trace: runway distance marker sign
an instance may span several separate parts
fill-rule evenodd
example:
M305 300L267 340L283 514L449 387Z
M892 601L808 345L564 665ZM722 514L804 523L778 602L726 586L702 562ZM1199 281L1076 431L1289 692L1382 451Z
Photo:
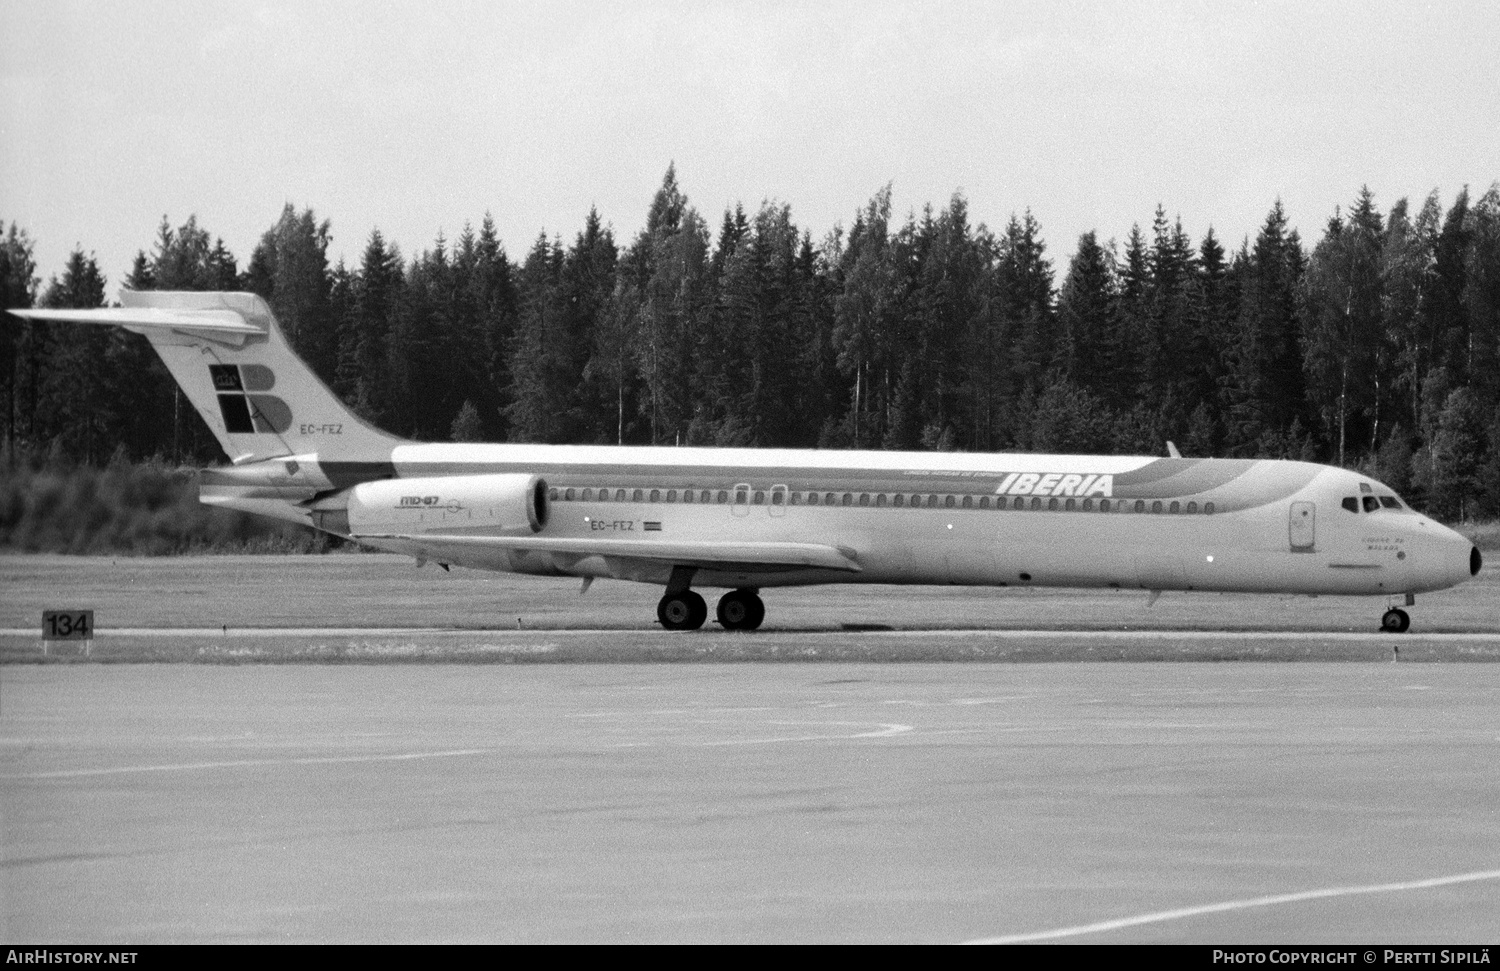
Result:
M42 640L91 640L94 632L94 612L91 608L80 610L47 610L43 611L42 628Z

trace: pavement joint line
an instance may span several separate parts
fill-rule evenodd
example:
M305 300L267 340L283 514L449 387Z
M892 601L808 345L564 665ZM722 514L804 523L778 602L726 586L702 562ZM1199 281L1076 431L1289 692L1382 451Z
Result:
M1188 918L1202 915L1346 896L1407 891L1474 882L1500 880L1500 869L1407 881L1367 885L1337 887L1244 899L1156 912L1077 926L967 940L966 944L1014 944L1060 939Z
M1262 630L1106 629L1004 629L902 629L873 631L819 630L766 630L757 635L729 634L745 643L787 636L820 638L846 636L887 639L916 637L935 638L1056 639L1084 636L1126 640L1153 639L1176 640L1260 640L1265 641L1318 639L1357 642L1379 639L1394 646L1432 641L1500 642L1500 632L1407 632L1396 637L1376 631ZM616 635L662 636L665 632L648 628L532 628L520 631L502 628L320 628L313 627L173 628L105 628L96 629L96 638L157 636L166 637L384 637L422 635L465 636L528 640L543 635L549 637ZM40 637L37 628L0 628L0 637ZM681 633L682 643L693 643L694 632ZM722 635L719 631L703 631L697 637Z
M492 748L477 748L427 752L392 753L354 756L318 756L291 758L226 760L222 761L68 770L32 773L0 774L0 780L34 780L91 777L148 772L171 772L226 768L289 765L312 765L394 761L410 761L433 758L447 758L489 754L499 750Z

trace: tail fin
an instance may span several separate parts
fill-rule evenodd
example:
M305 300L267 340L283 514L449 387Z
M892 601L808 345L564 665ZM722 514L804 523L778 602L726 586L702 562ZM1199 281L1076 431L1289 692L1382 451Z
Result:
M119 308L84 310L11 310L16 315L34 320L119 325L146 337L234 463L313 453L325 460L386 460L399 440L357 418L292 350L265 301L251 293L123 290Z

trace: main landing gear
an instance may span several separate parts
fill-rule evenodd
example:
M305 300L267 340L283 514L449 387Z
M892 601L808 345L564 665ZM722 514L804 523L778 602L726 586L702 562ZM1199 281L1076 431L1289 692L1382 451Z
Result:
M701 596L688 588L694 570L690 568L674 568L665 594L659 602L657 612L659 621L666 630L692 630L700 628L708 618L707 604ZM754 630L760 626L765 616L765 607L756 590L747 588L730 591L719 600L716 611L717 620L727 630Z
M741 589L725 594L719 601L716 612L718 622L727 630L756 630L761 624L765 615L765 605L755 590Z
M689 589L675 594L669 593L664 596L659 603L657 611L659 621L666 630L692 630L701 627L707 618L707 605L701 596Z
M765 605L755 590L741 589L726 594L719 600L716 610L717 621L727 630L748 631L757 629L765 619ZM706 603L700 595L690 589L675 593L667 593L659 602L657 611L659 621L666 630L696 630L706 622L708 612Z

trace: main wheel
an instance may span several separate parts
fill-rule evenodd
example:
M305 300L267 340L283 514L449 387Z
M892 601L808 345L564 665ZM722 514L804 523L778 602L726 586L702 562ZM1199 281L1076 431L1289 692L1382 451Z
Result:
M1398 608L1392 608L1383 615L1381 625L1382 632L1401 633L1408 631L1410 624L1410 617L1405 611Z
M669 630L694 630L702 626L708 616L706 603L701 596L690 590L677 594L668 594L661 599L658 606L658 618L663 627Z
M764 604L756 593L750 590L735 590L723 596L718 603L716 611L717 620L726 630L753 630L759 627L764 618L765 612Z

